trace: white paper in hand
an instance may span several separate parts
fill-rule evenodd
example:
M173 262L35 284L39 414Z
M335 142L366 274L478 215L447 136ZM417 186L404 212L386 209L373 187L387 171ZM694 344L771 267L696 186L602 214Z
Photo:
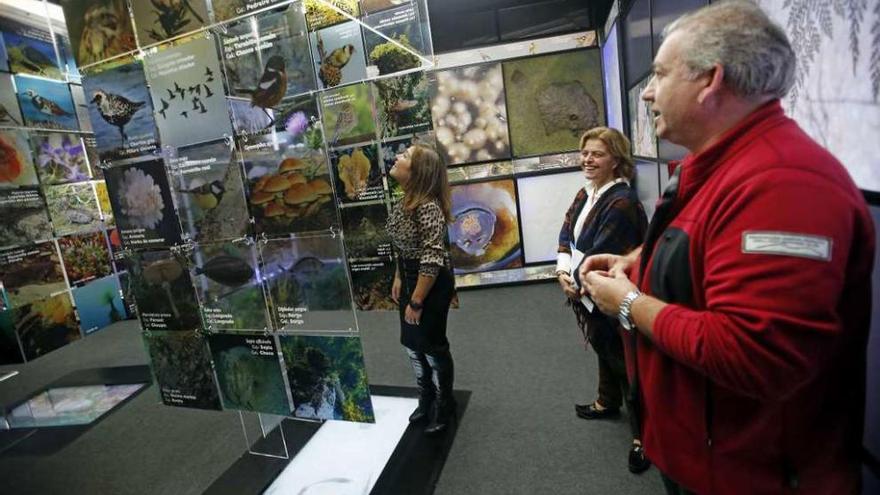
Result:
M572 247L571 262L571 266L569 272L572 278L574 286L580 291L580 287L575 276L576 271L585 257L584 253ZM592 312L595 306L593 301L587 296L585 295L580 298L580 301L589 312Z

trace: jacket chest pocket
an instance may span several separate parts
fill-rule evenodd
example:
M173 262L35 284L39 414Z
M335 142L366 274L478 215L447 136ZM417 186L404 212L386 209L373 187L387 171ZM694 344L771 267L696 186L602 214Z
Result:
M654 250L650 271L650 288L652 294L667 303L674 303L694 307L689 251L690 247L690 240L688 235L684 230L674 227L669 227L661 235Z

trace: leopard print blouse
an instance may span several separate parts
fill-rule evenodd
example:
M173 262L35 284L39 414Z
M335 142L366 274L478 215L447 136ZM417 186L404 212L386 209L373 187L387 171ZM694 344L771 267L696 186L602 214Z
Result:
M434 201L424 203L416 208L413 212L408 212L403 209L402 201L398 201L394 205L388 219L386 228L389 233L398 256L407 259L420 259L419 273L428 276L436 276L441 267L450 268L449 252L446 244L447 226L442 210L438 202Z

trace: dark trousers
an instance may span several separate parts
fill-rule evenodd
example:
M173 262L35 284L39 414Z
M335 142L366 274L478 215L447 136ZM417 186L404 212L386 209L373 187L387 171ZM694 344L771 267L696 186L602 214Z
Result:
M594 346L598 357L599 373L598 402L605 408L619 408L625 403L627 408L631 431L634 439L640 439L640 430L637 416L630 395L625 361L622 348L611 345L609 346Z
M667 495L694 495L693 492L687 490L683 487L664 474L662 472L661 475L662 479Z
M429 403L436 401L438 405L447 407L454 402L452 396L454 377L454 362L448 345L426 352L416 351L405 346L405 348L410 360L416 379L420 402Z

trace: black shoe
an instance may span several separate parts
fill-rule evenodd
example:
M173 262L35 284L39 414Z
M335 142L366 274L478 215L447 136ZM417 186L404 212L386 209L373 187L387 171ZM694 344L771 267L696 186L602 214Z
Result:
M587 405L576 405L575 407L577 416L583 419L591 420L594 419L606 419L615 418L620 416L620 408L605 408L600 410L595 407L595 403Z
M454 401L442 404L438 400L434 405L432 417L430 422L423 432L427 435L432 436L442 434L449 428L451 422L455 420L457 415L456 410L457 405Z
M633 445L629 453L628 460L628 466L630 473L639 474L649 469L651 465L650 460L645 455L644 448L640 445Z
M420 400L418 406L409 417L409 423L417 423L422 422L428 419L433 404L433 400L429 401L424 401Z

